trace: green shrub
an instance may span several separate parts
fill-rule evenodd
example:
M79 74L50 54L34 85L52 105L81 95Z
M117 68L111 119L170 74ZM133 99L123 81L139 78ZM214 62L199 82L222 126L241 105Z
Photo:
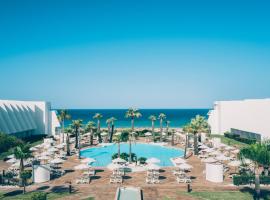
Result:
M142 157L138 158L138 160L140 163L141 164L145 164L147 159L145 157Z
M116 153L112 155L112 160L116 159L117 157L118 159L118 153Z
M255 144L257 142L256 139L248 138L244 138L239 136L239 135L228 132L227 132L223 134L225 135L224 136L228 138L233 139L240 142L247 144Z
M9 151L8 150L23 143L22 140L19 139L14 136L8 135L9 134L0 133L0 150L1 154L3 152Z
M32 200L47 200L47 193L43 192L34 192L33 194L32 192L31 199Z
M120 134L120 138L121 142L127 142L129 138L129 132L127 131L123 131L121 135Z
M233 175L233 184L239 186L239 185L243 185L252 184L250 183L254 182L255 177L254 176L244 175L239 176L235 175L234 177Z

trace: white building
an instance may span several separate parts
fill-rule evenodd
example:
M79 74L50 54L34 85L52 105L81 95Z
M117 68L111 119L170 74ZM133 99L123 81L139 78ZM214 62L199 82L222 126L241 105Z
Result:
M56 115L56 112L51 110L51 106L49 102L45 102L41 101L38 102L34 101L22 101L4 100L0 100L0 132L8 134L12 134L19 137L22 137L39 134L54 135L56 134L56 130L60 127L60 125Z
M270 138L270 99L251 99L253 100L231 101L217 101L214 105L214 109L209 112L209 116L208 121L211 128L211 134L223 134L228 131L230 132L232 131L235 133L239 134L244 137L253 137L259 139Z

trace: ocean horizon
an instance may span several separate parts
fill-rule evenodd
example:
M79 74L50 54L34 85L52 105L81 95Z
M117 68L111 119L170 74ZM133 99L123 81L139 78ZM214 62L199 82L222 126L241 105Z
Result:
M166 115L166 119L164 121L164 127L166 120L170 121L170 127L175 128L181 128L197 115L201 115L207 118L207 115L210 109L201 108L203 109L140 109L140 113L142 114L142 117L138 119L135 119L135 127L139 128L146 127L151 127L151 121L147 118L151 115L155 115L157 118L160 113L164 113ZM115 122L115 128L129 128L131 125L131 120L126 118L125 117L125 113L128 109L66 109L69 114L71 115L71 119L65 121L65 127L69 126L73 120L79 119L83 120L83 125L87 124L87 122L91 121L95 121L93 117L95 113L100 113L104 116L101 120L101 128L107 128L106 120L111 117L115 117L117 119ZM159 119L155 123L155 127L159 127ZM56 111L60 111L62 109L55 109Z

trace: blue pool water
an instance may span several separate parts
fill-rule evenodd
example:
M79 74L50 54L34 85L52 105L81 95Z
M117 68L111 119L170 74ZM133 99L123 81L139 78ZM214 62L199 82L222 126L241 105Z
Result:
M141 157L151 158L152 157L158 158L161 162L158 164L161 166L173 166L173 165L170 160L170 158L176 157L183 156L184 153L183 150L174 148L164 147L157 145L146 144L140 143L135 143L137 144L132 144L132 153L136 154L138 158ZM104 167L111 163L111 156L116 153L117 153L118 149L118 145L116 144L112 144L112 145L104 147L98 147L86 149L81 151L81 156L84 157L92 158L96 159L97 162L96 162L91 165L96 166L100 166ZM126 143L122 143L120 147L121 154L123 152L129 153L129 145Z

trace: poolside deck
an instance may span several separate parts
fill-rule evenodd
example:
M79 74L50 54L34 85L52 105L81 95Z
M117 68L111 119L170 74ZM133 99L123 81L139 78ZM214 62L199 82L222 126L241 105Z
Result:
M75 180L82 172L73 170L73 167L79 164L79 161L76 156L72 156L65 162L61 166L63 169L70 170L69 172L60 178L51 181L47 183L40 184L36 184L28 187L28 191L35 190L40 187L44 186L48 186L51 188L57 186L67 186L67 181L72 181L73 186L77 193L71 196L64 197L63 199L68 200L74 199L74 196L79 199L83 199L90 196L95 197L95 200L104 200L113 199L115 195L116 190L118 186L131 186L138 187L142 188L145 200L164 199L164 197L169 197L175 199L179 199L179 194L176 193L179 191L186 191L186 184L183 183L179 184L177 183L173 174L172 173L172 167L163 168L161 175L161 184L152 185L146 184L145 181L146 172L140 172L128 173L124 180L123 184L110 184L109 182L110 176L112 172L105 168L97 168L97 173L90 184L84 184L76 185ZM197 157L193 156L188 159L188 164L189 163L194 167L190 173L193 178L192 186L193 190L202 191L237 190L237 188L233 186L230 186L231 182L230 180L226 179L224 183L220 184L212 183L205 180L203 173L204 165ZM193 199L190 197L186 197L183 199Z

